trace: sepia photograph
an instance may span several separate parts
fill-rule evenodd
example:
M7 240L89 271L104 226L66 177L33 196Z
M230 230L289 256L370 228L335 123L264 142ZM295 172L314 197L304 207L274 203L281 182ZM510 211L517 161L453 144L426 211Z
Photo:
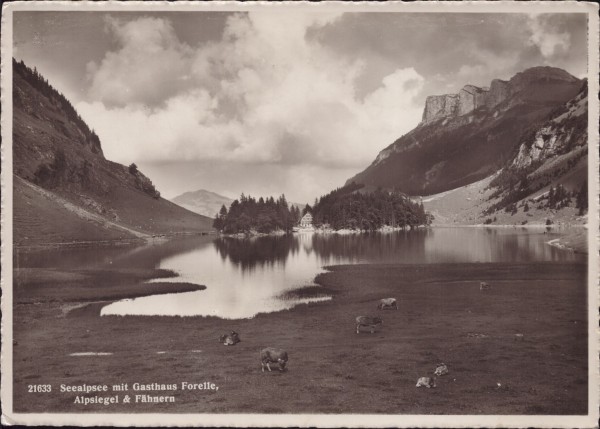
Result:
M484 2L348 3L110 2L12 2L2 8L2 424L88 425L431 427L598 427L598 4L579 2L522 3Z

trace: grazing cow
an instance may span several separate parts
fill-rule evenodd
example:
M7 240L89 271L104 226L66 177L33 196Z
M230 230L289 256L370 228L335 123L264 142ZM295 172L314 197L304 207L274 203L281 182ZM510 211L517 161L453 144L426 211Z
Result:
M220 342L227 346L230 345L235 345L235 344L240 342L239 334L234 331L233 330L230 334L226 334L219 337L219 342Z
M374 333L377 326L383 324L383 320L378 317L362 316L358 316L356 319L356 333L359 334L359 328L364 326L365 327L369 327L371 333Z
M431 388L435 388L436 386L435 377L420 377L417 382L416 387L418 388L422 387Z
M480 290L487 290L491 289L491 285L490 285L486 282L480 282Z
M271 372L270 363L279 363L279 371L284 371L288 360L288 355L286 351L269 347L264 349L260 353L262 369L262 372L264 372L265 364L269 372Z
M434 373L436 376L440 376L447 375L449 371L447 365L443 363L441 363L437 365L435 370Z
M394 298L384 298L386 299L381 299L377 307L379 310L396 308L394 309L398 310L397 300Z

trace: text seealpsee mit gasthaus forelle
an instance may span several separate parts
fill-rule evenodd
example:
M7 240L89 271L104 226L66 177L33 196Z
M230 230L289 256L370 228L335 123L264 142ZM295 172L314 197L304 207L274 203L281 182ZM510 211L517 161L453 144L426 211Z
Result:
M74 394L73 403L81 405L103 405L108 406L118 404L174 403L176 399L175 392L196 392L211 391L215 392L219 390L219 386L210 381L192 382L185 381L178 383L142 383L136 382L132 383L126 382L112 385L102 384L86 384L88 383L70 385L66 384L61 384L58 391L62 394ZM38 385L33 388L29 389L30 392L52 394L52 385Z

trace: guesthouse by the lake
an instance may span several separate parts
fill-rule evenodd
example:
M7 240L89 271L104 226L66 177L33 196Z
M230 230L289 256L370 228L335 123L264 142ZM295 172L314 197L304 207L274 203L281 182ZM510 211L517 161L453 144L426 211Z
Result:
M307 213L301 218L300 223L300 227L303 228L312 228L313 226L313 218L311 214L309 213Z

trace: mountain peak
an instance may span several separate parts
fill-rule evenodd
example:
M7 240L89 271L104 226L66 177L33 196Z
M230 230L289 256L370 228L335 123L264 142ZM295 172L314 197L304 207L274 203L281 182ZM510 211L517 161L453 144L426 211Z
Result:
M548 79L550 78L559 80L563 80L569 82L576 82L580 80L573 76L565 70L559 68L548 66L535 66L518 73L510 79L512 81L516 79L522 78L535 79Z
M427 97L421 123L426 124L440 119L457 117L465 115L479 108L484 108L490 110L510 97L525 91L527 97L547 98L546 94L537 94L528 87L538 82L546 86L550 82L577 83L581 81L562 69L546 66L537 66L525 70L515 75L508 82L496 78L491 82L490 87L480 87L470 84L465 85L457 94L436 95Z

